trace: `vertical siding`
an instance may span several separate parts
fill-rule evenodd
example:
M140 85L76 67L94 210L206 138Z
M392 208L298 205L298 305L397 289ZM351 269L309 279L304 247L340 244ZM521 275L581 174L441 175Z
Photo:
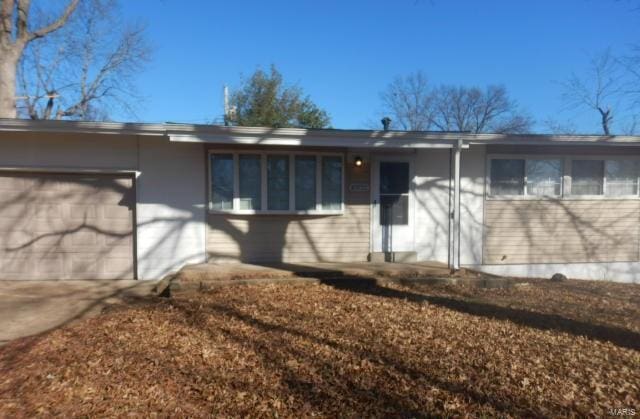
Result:
M626 262L639 260L640 237L639 231L640 213L640 201L636 200L487 200L485 204L485 215L484 264L550 263L609 262Z
M355 168L350 158L345 158L345 210L343 214L327 216L319 215L251 215L207 214L207 253L210 261L275 262L313 262L366 261L369 253L370 225L370 192L349 192L349 184L353 182L370 182L369 175L370 170L368 162L360 168Z
M187 263L205 263L205 205L206 199L204 153L204 145L196 143L170 143L167 138L140 137L139 169L140 175L137 181L138 196L137 209L138 234L137 241L138 270L140 279L153 279L160 278L168 273L176 271Z
M482 259L483 220L484 202L485 167L486 155L486 146L473 145L467 150L463 150L461 157L460 234L460 262L464 265L471 265L481 263Z
M437 261L448 264L449 249L450 197L450 149L424 149L417 151L415 163L415 232L415 242L418 261Z

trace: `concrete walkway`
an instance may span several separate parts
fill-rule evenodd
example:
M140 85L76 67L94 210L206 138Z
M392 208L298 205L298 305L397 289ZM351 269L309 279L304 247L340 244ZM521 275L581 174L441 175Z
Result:
M17 338L33 335L63 326L77 320L99 314L104 307L113 304L120 302L129 297L139 297L151 295L155 293L157 283L155 281L113 280L93 280L89 281L0 281L0 345Z

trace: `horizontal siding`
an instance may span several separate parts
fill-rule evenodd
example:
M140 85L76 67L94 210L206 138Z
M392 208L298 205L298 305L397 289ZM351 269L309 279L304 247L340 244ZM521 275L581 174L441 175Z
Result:
M489 200L485 201L483 253L483 261L487 264L607 262L623 262L640 260L639 250L640 246L640 200L602 200Z
M290 215L240 215L208 214L207 251L210 262L228 261L259 262L331 262L366 261L370 250L370 199L369 192L350 192L348 185L353 182L369 182L369 169L368 165L356 169L345 159L346 178L345 191L345 210L343 214L322 216Z

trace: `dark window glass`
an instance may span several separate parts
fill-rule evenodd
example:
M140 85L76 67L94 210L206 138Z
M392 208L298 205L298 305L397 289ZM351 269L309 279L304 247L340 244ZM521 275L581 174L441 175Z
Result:
M525 160L521 159L493 159L491 162L490 185L490 195L524 195L524 182Z
M240 209L259 210L261 207L261 159L260 155L239 155L239 198Z
M210 158L211 170L211 189L212 209L217 210L229 210L233 209L233 183L234 175L233 154L212 154Z
M330 157L326 156L322 158L322 208L325 210L342 210L342 157Z
M380 194L404 194L409 192L409 163L405 162L380 162Z
M295 156L295 210L311 210L316 208L316 156Z
M380 198L380 224L384 226L389 225L408 225L408 195L382 195Z
M602 160L574 160L572 163L571 176L572 174L571 189L571 195L603 195L604 161Z
M267 158L267 186L268 190L267 194L268 210L289 210L289 156L269 155Z

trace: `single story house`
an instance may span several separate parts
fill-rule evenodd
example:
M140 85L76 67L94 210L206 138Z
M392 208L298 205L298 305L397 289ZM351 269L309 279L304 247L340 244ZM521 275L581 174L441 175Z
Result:
M160 278L186 264L207 262L322 262L382 260L401 261L441 261L455 269L465 267L502 275L546 277L559 271L570 277L637 282L640 277L640 137L618 136L512 135L427 132L283 129L199 125L0 120L0 279Z

